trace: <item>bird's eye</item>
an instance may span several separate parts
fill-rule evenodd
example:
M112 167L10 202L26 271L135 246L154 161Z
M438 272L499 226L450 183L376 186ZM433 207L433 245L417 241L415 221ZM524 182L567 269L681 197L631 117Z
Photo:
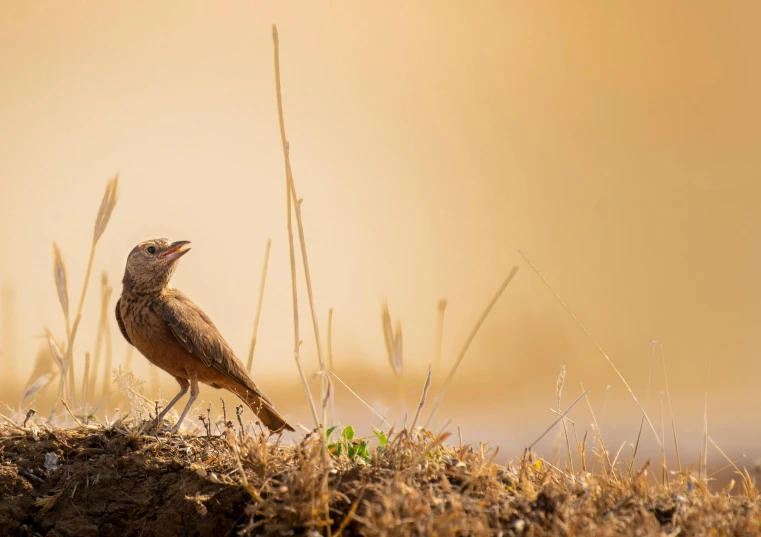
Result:
M147 251L151 254L155 254L156 252L156 248L153 246L149 246L147 249Z

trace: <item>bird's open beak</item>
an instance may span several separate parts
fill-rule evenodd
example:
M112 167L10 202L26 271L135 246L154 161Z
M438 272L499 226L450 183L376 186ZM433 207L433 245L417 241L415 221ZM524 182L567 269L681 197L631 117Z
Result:
M190 248L185 248L183 247L191 242L189 241L177 241L172 243L167 251L161 254L161 257L165 259L169 262L174 262L190 250Z

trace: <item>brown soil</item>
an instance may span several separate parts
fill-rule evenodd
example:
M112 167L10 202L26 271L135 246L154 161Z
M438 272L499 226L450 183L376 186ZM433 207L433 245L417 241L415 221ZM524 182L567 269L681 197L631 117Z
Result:
M362 535L675 535L760 535L761 503L753 487L736 496L709 492L701 482L688 475L673 475L670 487L656 485L645 468L632 478L624 478L622 471L601 470L596 474L581 472L574 478L530 457L506 468L490 463L491 454L468 446L445 448L429 434L413 441L405 432L394 435L384 449L371 449L366 460L350 460L344 455L332 458L333 470L326 475L318 441L312 436L296 446L283 446L257 438L240 438L233 432L212 438L146 435L138 424L120 423L113 427L85 427L70 429L0 427L0 535L86 536L267 535L329 534ZM57 457L57 467L45 466L52 458Z

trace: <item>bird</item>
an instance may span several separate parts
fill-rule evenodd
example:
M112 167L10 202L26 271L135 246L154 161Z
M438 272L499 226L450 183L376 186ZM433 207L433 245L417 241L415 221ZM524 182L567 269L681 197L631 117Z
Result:
M171 286L170 280L177 267L178 260L188 252L190 241L159 238L142 242L133 248L127 258L120 297L116 303L115 314L120 331L129 344L135 347L148 360L174 377L180 386L180 391L156 418L161 424L165 415L190 389L190 397L171 433L176 433L199 393L199 382L234 393L252 410L269 430L276 433L295 430L275 409L273 403L256 385L208 315L184 294Z

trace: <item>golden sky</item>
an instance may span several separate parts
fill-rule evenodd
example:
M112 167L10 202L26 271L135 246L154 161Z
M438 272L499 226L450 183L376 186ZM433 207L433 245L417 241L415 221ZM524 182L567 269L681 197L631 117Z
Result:
M61 245L68 268L72 302L79 296L95 215L107 178L120 173L120 201L98 251L77 352L92 348L98 309L98 275L106 270L118 293L126 255L137 242L156 237L191 240L193 251L182 260L173 282L204 308L241 357L248 351L265 242L273 240L256 361L259 378L294 375L283 169L275 101L271 25L279 25L285 117L295 178L303 209L316 303L324 331L328 308L333 306L336 361L342 368L360 364L388 374L379 317L383 298L403 323L406 367L421 372L431 359L437 301L449 298L443 356L450 363L486 301L515 263L522 268L475 342L460 374L466 379L503 379L506 389L542 392L550 401L561 362L579 380L600 392L609 383L626 400L624 388L593 346L517 253L522 248L634 385L644 391L652 340L663 342L673 371L672 388L702 406L710 358L713 403L727 412L741 404L757 405L759 287L761 74L759 20L761 5L755 2L380 2L28 2L0 0L0 283L16 287L15 336L3 335L16 354L6 371L27 377L43 326L62 336L64 327L52 279L52 240ZM302 301L303 351L313 371L315 354L306 306ZM115 357L123 356L127 344L115 336Z

